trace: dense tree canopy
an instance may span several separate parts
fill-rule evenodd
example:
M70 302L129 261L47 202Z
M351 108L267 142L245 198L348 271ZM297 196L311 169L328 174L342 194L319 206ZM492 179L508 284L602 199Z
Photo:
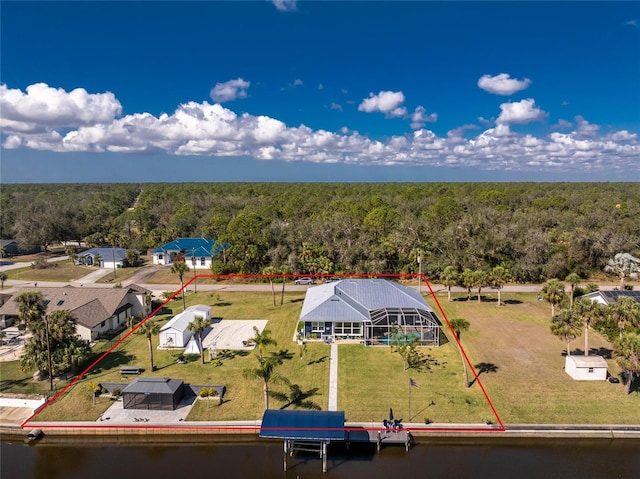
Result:
M0 224L1 237L17 239L20 244L45 246L57 241L91 240L91 245L104 246L115 237L127 248L143 251L183 236L203 236L227 242L232 247L217 259L214 272L235 273L258 273L268 266L287 267L294 273L328 272L333 273L417 273L416 251L422 251L422 271L430 278L437 278L448 265L461 274L465 269L489 272L498 265L508 270L515 281L539 282L575 273L584 278L593 271L602 271L609 260L621 252L640 255L640 185L636 183L433 183L186 183L182 184L52 185L4 185L0 199L3 213Z

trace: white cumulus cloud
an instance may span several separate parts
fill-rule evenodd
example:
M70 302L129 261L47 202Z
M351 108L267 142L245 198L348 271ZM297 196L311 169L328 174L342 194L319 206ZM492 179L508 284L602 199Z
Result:
M370 93L369 98L364 99L358 107L358 111L371 112L383 112L387 118L402 117L407 115L407 110L402 104L404 103L405 99L403 92L382 91L376 95L374 93Z
M527 78L523 80L512 79L508 73L501 73L495 76L483 75L478 81L478 86L482 89L493 94L509 96L518 91L526 89L531 84L531 80Z
M422 106L418 106L412 114L411 119L410 127L415 130L422 128L427 122L436 122L438 117L436 113L426 114L426 109Z
M222 103L240 98L246 98L247 94L247 90L251 83L241 78L237 78L223 83L218 83L210 90L210 98L217 103Z
M44 83L37 83L27 87L25 93L18 89L10 89L4 84L0 84L0 110L2 114L1 123L2 131L9 132L23 133L28 132L41 133L56 127L74 127L97 123L109 123L123 111L121 105L112 92L96 94L91 94L81 87L68 92L60 88L53 88Z
M501 113L497 119L495 124L525 124L535 121L539 121L545 118L548 114L535 106L535 100L531 99L525 99L518 102L504 103L500 105Z
M112 108L106 112L74 112L73 108L50 109L56 100L62 105L76 105L65 91L51 88L39 100L44 107L40 110L24 99L30 95L2 86L2 120L3 149L30 149L55 152L116 152L126 154L165 152L170 155L189 155L228 161L234 157L245 156L267 161L273 160L361 165L455 166L491 171L611 173L615 172L623 178L631 171L640 171L640 144L637 133L625 130L601 132L601 127L581 117L575 117L573 130L567 133L555 131L548 135L523 134L511 129L511 124L532 121L546 116L531 99L501 105L502 113L493 126L462 125L449 131L444 137L422 127L411 133L375 140L343 126L338 131L314 130L304 125L290 126L276 118L234 112L218 103L188 102L180 105L172 112L157 116L144 112L117 117L120 105L111 94L90 95L84 92L89 111L95 110L91 105L102 102ZM380 94L371 96L366 108L387 114L401 108L404 97ZM420 107L412 114L423 121L432 116Z

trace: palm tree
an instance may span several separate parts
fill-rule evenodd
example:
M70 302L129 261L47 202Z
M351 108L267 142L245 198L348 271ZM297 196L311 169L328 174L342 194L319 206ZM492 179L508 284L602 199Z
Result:
M87 390L90 391L92 398L93 404L95 407L96 403L96 398L97 392L101 390L100 387L99 383L96 381L90 381L85 384Z
M253 337L246 341L248 345L255 345L258 349L258 356L261 361L263 358L263 354L266 349L266 347L270 345L277 346L277 343L275 339L271 338L270 334L271 334L270 330L264 329L261 333L256 326L253 327L254 333L254 337Z
M473 270L466 268L458 277L459 284L467 289L467 300L471 300L471 291L475 284L475 276Z
M552 333L553 334L563 341L567 342L567 356L570 356L570 342L577 337L578 337L582 330L582 325L581 318L572 311L564 309L566 310L561 310L559 314L553 317L550 328Z
M570 284L571 289L570 302L570 309L573 309L574 303L574 297L576 288L578 284L580 284L581 280L580 276L578 274L574 273L570 273L565 279L566 282Z
M477 297L477 301L481 303L481 291L483 286L487 283L488 279L488 275L484 271L480 270L475 270L472 275L474 287L476 287L478 291Z
M447 287L447 296L448 302L451 302L451 290L452 286L455 286L458 282L458 274L456 269L452 266L445 267L440 276L440 279L445 287Z
M449 322L458 340L456 343L458 347L461 359L463 366L465 381L465 386L466 388L470 387L467 365L460 342L459 342L462 331L466 331L470 328L470 323L466 319L460 318L452 318Z
M615 322L619 329L621 339L626 327L635 327L640 325L640 304L634 298L622 296L624 297L619 297L617 302L609 306L609 314L613 322Z
M589 356L589 331L592 326L604 319L606 313L604 305L596 301L592 301L586 298L578 298L574 304L574 311L577 316L580 317L584 325L585 347L585 356Z
M258 357L259 366L255 368L248 368L243 371L243 376L247 378L257 378L263 380L263 389L265 404L265 410L269 409L269 382L277 382L281 380L280 376L275 372L275 368L283 362L281 357L272 355L272 356L265 358Z
M210 321L202 316L196 316L192 322L188 326L188 330L192 331L198 335L199 345L201 354L201 358L202 364L205 364L205 360L204 349L202 343L204 330L210 325Z
M272 266L267 266L262 269L262 275L266 276L269 281L271 288L272 294L272 298L273 306L276 307L276 299L274 285L274 277L278 272L276 267Z
M0 288L4 288L4 284L7 279L8 279L8 275L4 272L0 272Z
M184 284L183 282L184 274L189 271L188 266L183 262L177 262L172 265L171 270L172 273L178 274L181 286L182 295L183 309L186 309L185 297L184 292Z
M155 369L153 357L153 351L152 336L159 334L160 326L155 322L148 320L146 322L139 326L138 331L139 334L143 335L147 338L148 342L150 362L150 370L152 371Z
M491 283L497 288L498 294L498 306L502 305L501 296L501 291L505 284L509 282L513 279L508 269L502 266L495 266L491 271L490 275L491 279Z
M617 363L623 371L625 376L625 391L628 395L631 390L631 385L635 376L640 376L640 334L627 332L622 335L615 343L614 356Z
M548 301L551 305L551 313L552 319L555 315L555 306L560 303L565 297L565 285L557 279L553 278L544 283L541 290L541 294L544 299Z
M26 353L22 359L22 363L25 364L33 362L40 372L44 363L39 357L41 351L45 350L47 354L47 371L50 383L50 390L54 391L53 382L52 360L48 326L45 318L46 312L46 306L40 292L32 291L28 291L19 295L17 299L19 304L18 309L20 319L31 331L33 335L32 339L35 340L33 353L34 357L29 357L30 348L25 348Z

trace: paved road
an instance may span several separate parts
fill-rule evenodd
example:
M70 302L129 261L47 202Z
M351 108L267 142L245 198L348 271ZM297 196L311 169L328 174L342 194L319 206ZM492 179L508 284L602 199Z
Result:
M114 284L95 282L112 271L104 268L92 272L84 277L68 282L53 282L14 280L6 280L4 285L9 287L2 292L7 293L13 293L20 287L28 287L38 285L43 287L86 286L112 288ZM122 281L122 285L136 284L150 290L159 295L166 291L176 291L179 287L179 283L163 284L145 283L152 275L167 266L151 265L142 268L129 278ZM245 284L228 283L208 284L197 283L197 291L271 291L271 285L265 283L257 284L253 283ZM529 292L539 292L542 286L541 284L520 284L503 286L502 293ZM5 264L0 264L0 271L31 266L28 262ZM286 285L287 291L305 291L310 286L296 285L292 283ZM431 284L431 290L437 293L446 291L446 286L439 284ZM423 284L419 286L415 285L413 287L420 290L422 294L427 295L431 291L427 285ZM455 293L466 292L465 288L452 286L451 291ZM617 285L600 285L600 290L613 290ZM49 259L51 261L63 261L69 257L63 256ZM483 288L484 293L496 293L497 290L490 288ZM194 285L188 285L188 290L193 291ZM571 287L567 286L567 292Z

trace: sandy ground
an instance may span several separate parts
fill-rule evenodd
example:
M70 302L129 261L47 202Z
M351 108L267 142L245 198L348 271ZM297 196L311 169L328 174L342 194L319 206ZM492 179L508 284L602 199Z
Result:
M254 326L258 328L259 332L262 332L266 326L268 320L228 320L223 320L214 321L212 329L203 340L203 346L207 349L214 345L217 350L227 349L234 350L252 350L255 346L247 346L243 343L255 336Z
M28 418L33 414L33 408L14 407L10 407L0 406L0 424L16 425L20 425Z

